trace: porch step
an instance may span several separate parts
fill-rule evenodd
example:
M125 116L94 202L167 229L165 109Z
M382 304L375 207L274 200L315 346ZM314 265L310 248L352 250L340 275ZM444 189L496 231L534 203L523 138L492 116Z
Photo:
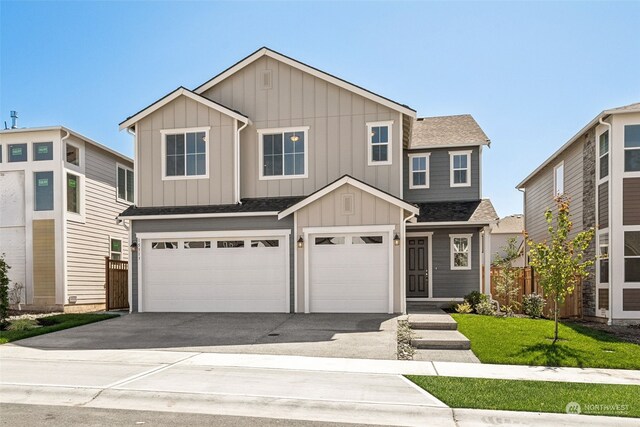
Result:
M416 330L411 341L412 346L419 349L461 350L466 350L470 349L470 341L463 335L460 332L452 330Z
M443 313L439 309L440 313L424 313L410 314L408 317L408 321L411 328L415 330L457 330L457 322L450 316Z

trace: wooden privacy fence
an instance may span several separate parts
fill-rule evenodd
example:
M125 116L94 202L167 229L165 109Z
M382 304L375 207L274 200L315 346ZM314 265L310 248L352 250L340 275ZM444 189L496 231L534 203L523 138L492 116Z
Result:
M519 312L522 312L521 307L522 307L523 295L527 295L533 293L543 295L543 291L538 282L539 278L535 275L530 267L518 268L519 272L518 279L518 293L516 299L520 308ZM564 303L560 305L560 318L571 318L582 317L582 281L579 280L572 294L567 296ZM507 299L497 296L496 289L497 279L502 269L498 267L491 267L491 292L492 298L498 301L501 305L512 302ZM544 310L544 315L549 318L553 317L553 302L551 298L547 298ZM483 289L486 285L484 282L484 273L483 276Z
M105 276L106 298L106 310L121 309L129 309L128 292L128 261L116 260L105 257Z

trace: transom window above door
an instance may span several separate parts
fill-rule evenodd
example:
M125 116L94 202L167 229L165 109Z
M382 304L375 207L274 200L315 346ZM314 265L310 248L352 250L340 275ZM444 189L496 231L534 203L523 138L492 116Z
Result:
M259 137L260 159L260 179L305 178L307 174L308 155L307 151L308 127L303 127L299 128L273 129L263 129L258 131Z
M190 179L207 178L209 173L208 168L208 141L209 127L205 128L180 129L176 130L162 130L163 140L162 151L163 155L163 179Z
M368 165L388 165L392 163L392 121L388 121L384 122L373 122L367 123L367 127Z

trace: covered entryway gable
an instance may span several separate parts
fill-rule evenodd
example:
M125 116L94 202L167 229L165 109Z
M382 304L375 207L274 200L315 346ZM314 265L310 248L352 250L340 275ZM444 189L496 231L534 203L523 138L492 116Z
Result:
M403 269L402 259L404 247L400 244L403 234L405 220L417 212L416 207L351 177L345 176L282 212L278 216L293 215L296 245L295 254L295 312L335 312L392 313L402 312L404 308Z

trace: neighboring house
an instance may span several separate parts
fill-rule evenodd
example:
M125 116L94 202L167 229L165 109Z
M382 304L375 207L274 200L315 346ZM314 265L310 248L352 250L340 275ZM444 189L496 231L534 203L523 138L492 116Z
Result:
M117 215L133 201L133 160L63 126L0 130L0 253L4 253L10 266L9 277L12 282L24 285L22 304L27 308L72 311L87 311L105 308L105 257L126 260L128 256L128 232L123 225L116 222Z
M413 109L263 47L192 91L181 87L125 120L119 127L135 134L136 203L122 213L120 219L130 221L131 240L137 253L130 267L131 311L324 312L405 312L407 301L451 302L481 287L481 266L490 260L481 250L488 226L498 218L489 201L481 198L481 151L490 141L470 116L418 119Z
M495 263L497 256L504 257L506 256L504 249L508 244L510 239L516 239L516 246L519 250L520 256L510 264L514 267L525 267L524 248L524 216L521 214L513 214L505 217L499 220L491 229L491 249L492 263Z
M607 319L609 323L637 322L640 318L640 102L626 106L603 111L592 120L562 147L519 184L518 188L524 190L525 228L533 240L540 241L546 238L545 209L554 205L553 199L555 195L562 194L570 198L574 233L591 228L597 229L595 240L589 250L588 257L597 257L597 261L590 277L584 281L582 290L583 312L585 316Z

